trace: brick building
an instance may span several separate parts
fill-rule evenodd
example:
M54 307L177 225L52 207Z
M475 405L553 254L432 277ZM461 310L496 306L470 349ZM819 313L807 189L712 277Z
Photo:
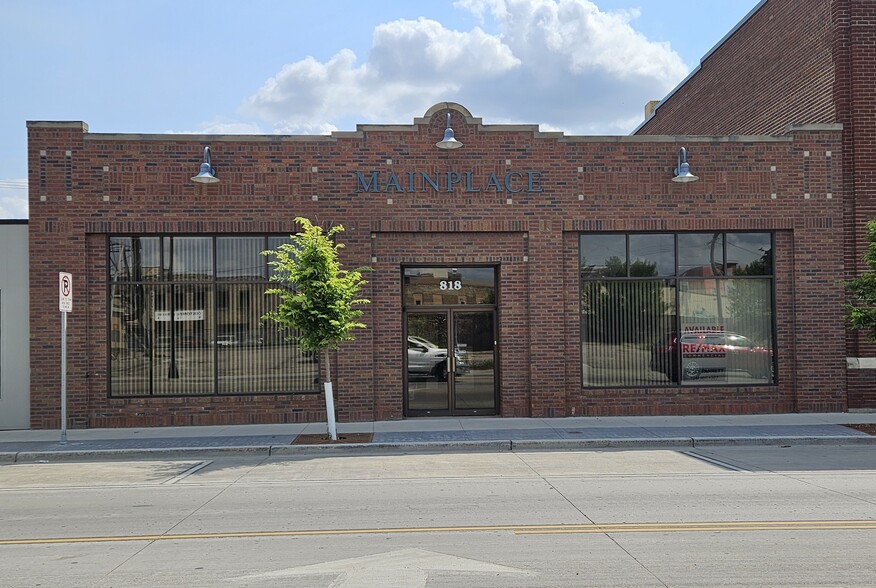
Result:
M851 278L867 268L861 259L866 249L865 222L876 217L876 81L876 4L870 0L763 0L707 55L695 71L662 101L636 133L640 136L658 134L781 134L789 125L838 124L842 127L842 174L831 180L840 184L844 195L842 226L834 225L830 230L843 232L843 277ZM876 348L857 333L848 333L845 342L848 371L842 377L847 383L849 409L876 409ZM831 172L814 157L807 165L807 175L822 175ZM842 296L841 288L828 295Z
M332 372L340 422L448 415L552 416L843 411L848 407L840 281L843 276L844 134L836 124L799 124L772 135L580 137L541 131L535 125L485 125L460 104L439 103L409 125L365 125L329 136L233 136L93 134L83 122L29 122L30 208L31 426L59 427L58 271L74 274L74 308L68 319L68 411L70 427L136 426L313 421L324 419L318 363L260 319L274 301L263 294L270 272L260 251L275 247L295 231L297 215L325 225L343 224L344 267L371 266L363 330L337 353ZM195 183L191 179L207 158L219 183ZM684 156L699 181L672 181ZM448 118L461 148L439 148Z

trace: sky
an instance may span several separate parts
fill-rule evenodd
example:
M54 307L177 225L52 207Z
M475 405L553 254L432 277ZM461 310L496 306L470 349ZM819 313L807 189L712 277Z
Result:
M486 124L516 123L539 124L541 131L562 131L569 135L627 135L643 121L645 103L668 95L760 0L283 0L149 0L141 2L112 0L0 0L0 219L27 219L26 120L84 121L94 133L318 134L355 130L357 124L410 124L438 102L458 102Z

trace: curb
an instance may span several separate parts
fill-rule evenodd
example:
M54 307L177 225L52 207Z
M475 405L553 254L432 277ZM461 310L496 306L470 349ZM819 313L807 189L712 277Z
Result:
M190 457L201 456L208 457L213 456L217 457L233 455L257 455L261 454L266 457L270 455L270 446L232 446L228 447L190 447L166 448L114 449L42 451L26 451L15 453L0 454L2 457L13 456L12 463L31 463L39 460L62 461L72 461L90 458L103 459Z
M644 449L690 447L694 445L692 439L688 437L674 438L652 438L618 438L584 439L540 440L520 440L511 442L511 451L524 450L566 450L604 448L640 448Z
M340 453L360 454L390 452L418 452L485 451L512 451L512 440L487 440L485 441L440 441L418 442L388 442L366 443L335 444L293 445L279 445L271 446L269 455L298 455Z
M696 438L692 439L694 447L723 446L738 446L819 445L865 445L876 444L876 436L864 435L816 436L755 437L726 437Z
M199 447L59 450L0 452L0 464L31 463L38 461L71 461L92 459L105 460L135 458L197 458L250 455L255 456L362 455L388 453L470 452L479 451L559 451L618 448L637 449L664 449L702 447L831 445L876 445L876 436L861 435L822 436L742 437L612 438L584 439L520 440L389 442L340 444L228 446L224 447Z

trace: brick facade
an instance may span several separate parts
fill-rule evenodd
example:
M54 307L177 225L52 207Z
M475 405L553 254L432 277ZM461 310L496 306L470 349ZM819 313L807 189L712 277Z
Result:
M835 284L842 278L843 209L842 132L834 125L798 127L781 136L713 137L567 137L528 125L484 125L460 105L442 102L411 125L361 126L355 131L315 137L93 134L83 123L28 122L30 175L30 247L32 427L59 427L59 367L57 271L74 273L75 300L68 324L68 392L70 427L137 426L313 421L325 418L320 395L229 396L110 398L107 391L107 234L253 234L294 232L296 215L344 226L344 265L373 267L364 296L372 301L362 319L369 326L334 356L333 378L340 421L404 419L403 329L401 266L421 264L490 264L499 268L498 308L499 414L506 417L659 414L714 414L841 410L847 409L841 299ZM778 385L601 389L582 387L579 301L578 234L590 231L716 231L774 231ZM525 186L527 172L538 171L540 192L493 190L357 191L356 171L404 174L411 171L472 173L474 178L511 175L511 188ZM671 181L677 150L686 146L700 181L684 185ZM192 184L205 144L210 146L220 184ZM462 149L436 150L448 111Z
M775 134L794 124L840 123L843 128L842 182L845 198L843 227L845 277L855 276L866 268L861 260L866 248L864 225L876 215L876 88L876 4L870 0L768 0L760 4L725 40L703 59L698 69L657 107L655 114L638 129L637 134ZM871 369L849 369L847 377L850 408L876 409ZM876 357L876 347L859 334L849 333L844 347L849 358ZM840 288L834 295L843 296Z

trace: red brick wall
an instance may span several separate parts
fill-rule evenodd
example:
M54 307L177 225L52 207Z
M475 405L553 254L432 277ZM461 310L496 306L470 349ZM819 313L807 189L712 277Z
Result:
M364 296L372 300L362 320L370 326L333 356L332 370L341 421L403 418L401 268L403 264L496 264L499 268L500 415L505 416L786 412L790 410L843 410L846 405L840 300L834 295L841 270L843 192L835 167L841 149L839 132L831 129L799 131L789 137L743 140L692 137L686 143L701 181L689 185L670 182L679 144L670 138L570 139L535 133L532 126L484 127L455 106L453 127L464 148L450 152L433 147L444 131L444 109L408 126L364 128L330 138L154 136L87 134L80 125L29 124L30 201L32 425L39 428L59 425L58 270L74 273L74 311L69 318L69 415L74 427L282 422L323 420L321 395L108 399L106 365L106 233L292 233L296 215L345 225L343 258L346 267L373 266ZM693 230L776 230L779 386L707 388L581 389L576 236L581 231L688 231ZM531 170L543 172L541 193L448 192L356 193L355 171L473 171L477 176ZM206 186L190 183L208 143L221 184Z
M636 134L723 134L780 133L790 124L835 123L843 124L843 151L841 176L846 197L844 213L844 255L845 277L851 277L866 269L860 260L866 248L864 224L876 216L876 148L872 139L876 134L876 5L872 0L769 0L702 62L700 68L656 110L655 115L638 130ZM869 374L849 374L849 406L853 408L875 408ZM849 333L845 340L846 353L855 358L876 356L876 347L859 334Z
M853 369L848 371L848 385L849 409L868 409L876 407L876 369Z
M695 134L700 135L781 134L789 124L809 124L837 122L837 113L833 98L835 71L833 50L834 24L831 19L833 0L769 0L711 54L704 58L699 67L679 89L659 106L654 116L636 132L640 135Z
M865 227L867 220L876 219L876 119L876 3L866 0L849 0L844 3L836 3L844 9L837 11L837 34L838 80L836 91L837 103L843 105L840 109L840 121L844 127L844 178L847 191L855 196L846 206L847 228L847 245L846 264L848 276L857 275L868 269L861 259L867 247ZM849 370L849 407L854 408L876 409L876 389L873 384L876 374L873 370ZM851 357L876 357L876 345L868 342L862 333L849 338L847 350Z

